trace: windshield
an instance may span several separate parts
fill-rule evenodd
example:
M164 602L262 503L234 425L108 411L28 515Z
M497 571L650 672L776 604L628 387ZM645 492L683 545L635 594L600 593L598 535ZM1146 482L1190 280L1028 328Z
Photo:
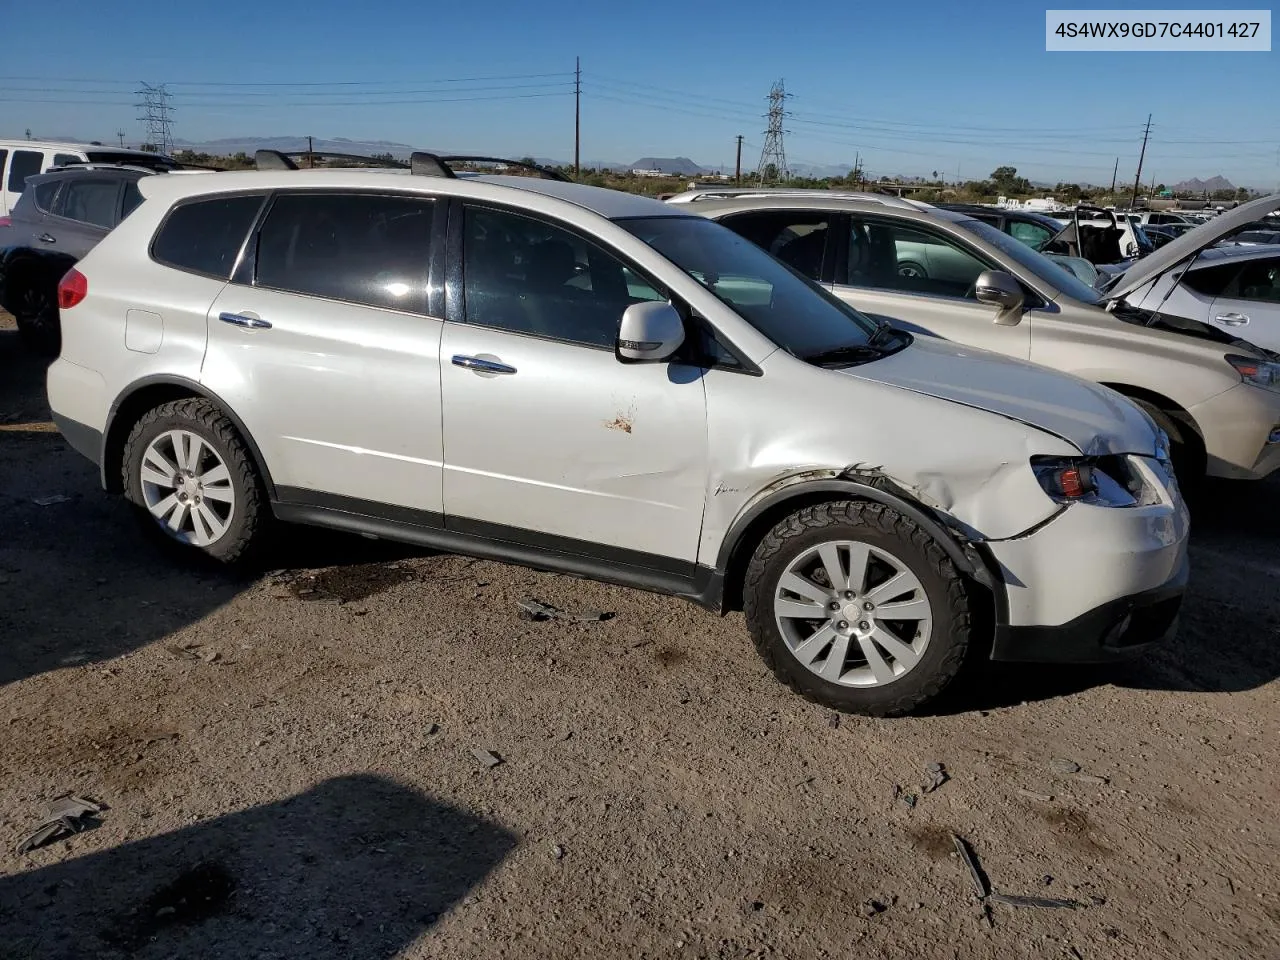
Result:
M1097 304L1100 298L1095 290L1080 280L1068 270L1014 238L981 221L966 219L956 223L991 244L1023 268L1045 283L1073 299L1089 304Z
M619 219L617 223L674 263L776 344L795 356L805 358L840 348L870 345L878 325L726 227L701 217L661 217L653 218Z

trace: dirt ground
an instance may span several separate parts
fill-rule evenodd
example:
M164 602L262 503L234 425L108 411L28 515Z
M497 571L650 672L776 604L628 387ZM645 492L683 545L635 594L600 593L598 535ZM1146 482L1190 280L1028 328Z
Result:
M930 716L885 721L834 716L779 687L756 658L738 615L720 619L679 600L302 529L281 542L279 569L252 580L173 564L140 537L124 506L101 494L93 467L67 448L49 422L40 364L23 352L11 327L0 330L0 958L518 958L613 957L1280 958L1280 827L1278 483L1215 487L1195 523L1192 590L1177 642L1142 661L1109 670L983 669ZM92 829L19 856L14 846L43 819L45 803L70 791L106 805ZM951 836L963 836L994 891L1076 901L1076 910L979 903ZM522 621L517 603L529 596L565 609L612 612L601 622ZM926 792L927 764L942 763L950 779ZM487 767L471 751L491 750L502 762Z

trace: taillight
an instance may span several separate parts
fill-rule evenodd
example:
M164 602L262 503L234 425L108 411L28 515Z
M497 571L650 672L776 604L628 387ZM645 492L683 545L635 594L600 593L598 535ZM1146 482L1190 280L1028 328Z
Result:
M63 277L58 286L57 293L58 307L64 310L76 306L86 297L88 290L87 278L76 269L72 267Z
M0 217L0 227L9 227L12 225L12 221L10 217Z

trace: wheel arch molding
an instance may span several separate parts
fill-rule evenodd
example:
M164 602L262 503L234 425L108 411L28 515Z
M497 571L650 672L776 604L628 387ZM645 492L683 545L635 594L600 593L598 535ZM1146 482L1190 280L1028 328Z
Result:
M800 476L788 478L769 492L758 496L745 507L731 525L719 548L715 569L723 579L722 612L741 606L741 586L744 574L757 543L783 517L801 508L818 502L847 499L877 502L901 512L933 537L962 574L991 593L998 622L1007 617L1007 602L1002 582L990 557L981 545L969 540L937 518L935 513L919 503L890 479L878 473L869 474L849 468L835 475L825 472L820 476Z
M111 406L104 431L100 461L101 481L103 488L113 494L123 494L122 473L122 456L124 444L133 425L143 413L165 402L192 397L205 399L215 404L230 421L245 444L264 483L270 500L276 500L275 487L267 464L255 440L235 411L219 396L196 381L176 375L159 374L146 377L132 383L116 397Z

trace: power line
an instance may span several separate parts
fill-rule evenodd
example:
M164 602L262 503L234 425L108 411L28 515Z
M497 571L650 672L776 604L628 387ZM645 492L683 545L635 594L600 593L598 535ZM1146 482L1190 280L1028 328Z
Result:
M571 90L553 92L515 95L503 95L468 97L422 98L403 100L371 101L339 101L297 102L281 101L242 103L221 101L190 104L196 108L224 108L253 109L257 108L359 106L373 107L485 101L519 100L546 97L565 97L574 95ZM74 105L131 106L130 100L87 100L20 98L0 97L0 102Z
M177 86L246 87L369 86L422 84L440 84L497 80L532 79L555 77L572 77L571 71L560 71L552 73L493 75L455 78L396 80L321 81L191 81L171 80L168 85ZM1 81L44 82L125 85L131 85L134 81L107 79L25 76L0 76Z

